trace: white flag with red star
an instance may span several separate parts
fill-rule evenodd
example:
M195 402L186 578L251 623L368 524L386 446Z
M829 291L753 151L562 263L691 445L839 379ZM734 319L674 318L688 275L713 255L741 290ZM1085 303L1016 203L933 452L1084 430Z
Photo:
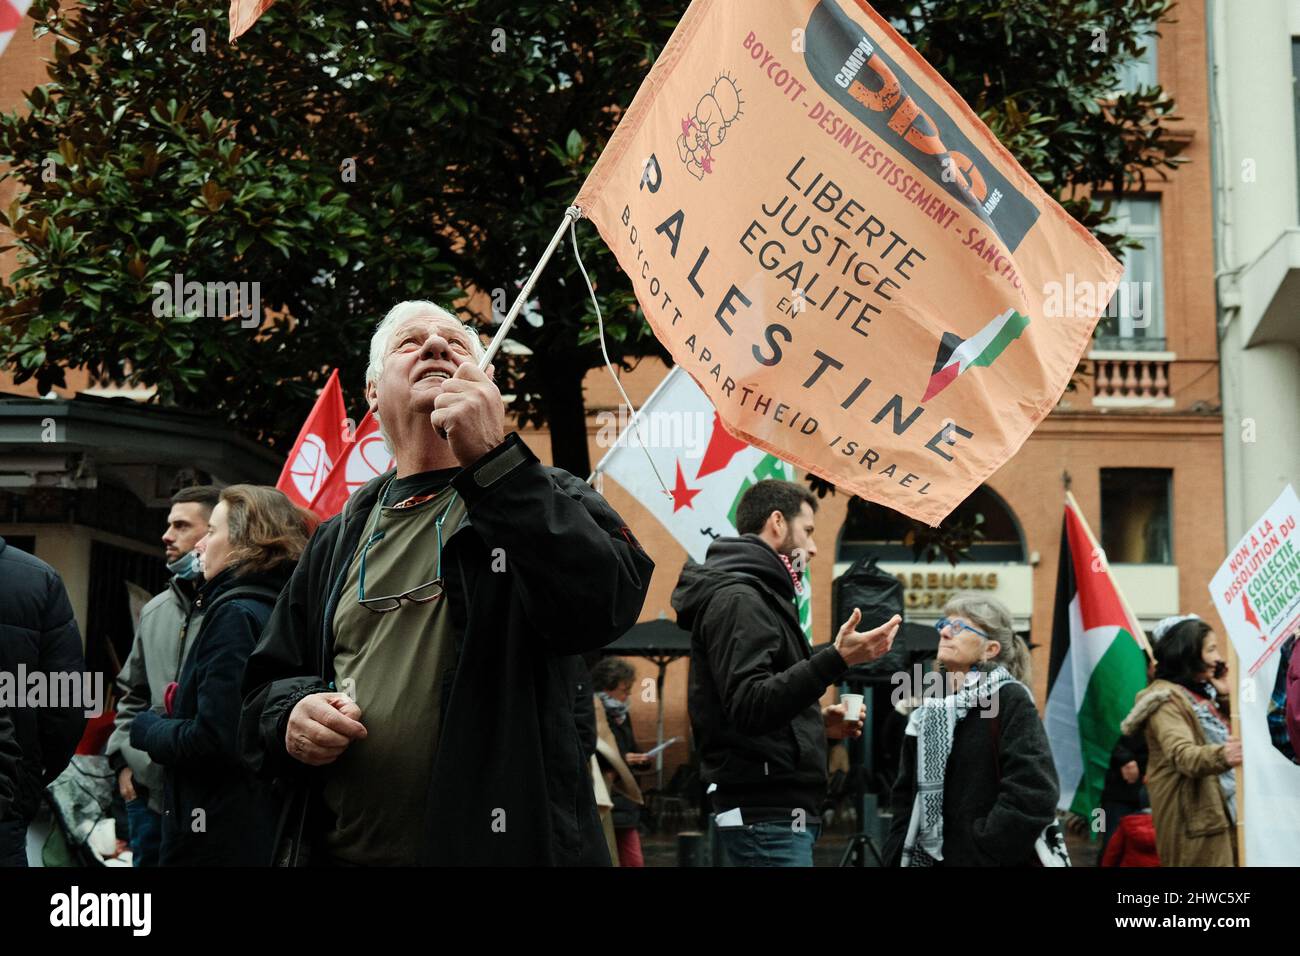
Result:
M762 479L796 480L794 467L772 455L728 434L701 388L678 367L673 367L631 422L620 422L617 431L609 424L599 435L613 446L597 467L597 472L609 476L629 492L671 532L692 559L703 563L709 544L719 536L736 536L735 511L743 492ZM798 602L801 621L811 640L810 578L805 568ZM669 495L660 484L655 470L669 486Z

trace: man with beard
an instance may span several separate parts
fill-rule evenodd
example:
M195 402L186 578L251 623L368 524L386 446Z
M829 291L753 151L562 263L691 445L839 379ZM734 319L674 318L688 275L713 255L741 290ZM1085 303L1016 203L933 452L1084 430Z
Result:
M735 518L740 537L723 537L712 542L703 565L688 560L672 598L680 625L693 633L688 703L704 781L708 784L721 843L732 864L744 866L811 866L827 784L827 739L860 736L862 720L846 721L843 703L822 709L818 701L828 686L838 682L850 666L875 660L890 651L900 617L864 634L854 630L862 617L856 608L833 643L813 653L799 623L795 602L800 583L799 568L817 553L813 540L816 499L805 487L789 482L765 479L743 494Z

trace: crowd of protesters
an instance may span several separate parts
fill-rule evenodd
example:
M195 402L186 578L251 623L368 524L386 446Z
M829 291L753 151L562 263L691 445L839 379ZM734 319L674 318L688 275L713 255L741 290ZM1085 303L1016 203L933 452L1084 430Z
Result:
M403 302L382 318L371 341L365 396L395 457L395 469L358 489L338 516L322 524L275 489L249 485L186 488L173 497L163 540L170 581L144 608L120 675L114 727L105 749L125 811L133 865L645 865L639 831L645 800L636 776L653 762L636 740L630 706L636 671L621 658L605 657L588 674L581 655L599 651L637 622L654 566L622 518L588 485L540 462L518 435L505 432L505 406L476 334L431 302ZM823 701L851 670L889 654L902 619L864 623L855 609L824 648L810 648L796 613L802 563L814 557L817 498L800 484L766 479L747 489L736 509L737 536L716 538L701 565L688 560L671 598L680 625L692 634L688 707L721 864L737 866L811 866L828 798L828 742L862 736L863 715ZM962 593L950 599L937 626L941 692L911 699L882 859L889 866L1051 866L1065 859L1057 817L1059 782L1029 685L1031 656L1006 607L986 594ZM1232 865L1235 858L1235 777L1242 745L1229 734L1227 671L1213 630L1192 615L1164 620L1153 634L1154 677L1124 722L1102 793L1105 865ZM0 864L26 865L26 834L45 787L66 768L85 724L78 708L0 708ZM83 670L82 642L62 583L52 567L0 541L0 669ZM1287 720L1300 719L1300 702L1287 696Z

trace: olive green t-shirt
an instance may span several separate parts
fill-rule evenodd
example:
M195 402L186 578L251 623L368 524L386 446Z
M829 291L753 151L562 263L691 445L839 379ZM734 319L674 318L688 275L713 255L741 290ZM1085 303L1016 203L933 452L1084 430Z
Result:
M361 709L368 736L352 742L329 770L323 796L337 823L326 838L327 852L342 861L361 865L415 865L424 830L427 795L439 734L439 716L444 677L453 666L456 644L445 594L423 605L404 600L397 610L379 613L357 604L363 551L365 598L402 594L436 578L438 557L436 523L441 516L445 571L445 544L465 515L464 503L447 484L455 469L414 475L392 483L371 514L346 576L333 621L335 684L352 695Z

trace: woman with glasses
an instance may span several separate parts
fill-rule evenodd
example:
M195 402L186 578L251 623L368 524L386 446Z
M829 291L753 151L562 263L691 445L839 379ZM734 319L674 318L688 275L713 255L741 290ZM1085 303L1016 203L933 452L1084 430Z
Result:
M898 776L891 799L893 819L885 850L886 864L906 866L1004 866L1037 865L1035 842L1055 817L1059 787L1048 743L1029 688L1030 664L1028 647L1014 632L1010 612L996 599L968 591L950 599L937 626L940 636L937 658L945 676L938 694L929 684L909 695L922 700L909 716Z
M160 862L164 865L270 865L277 808L268 785L256 779L239 761L236 739L241 703L240 684L246 664L282 588L303 551L315 521L275 488L236 484L223 490L210 519L208 532L195 547L205 582L193 606L205 612L197 634L182 633L182 647L187 639L193 642L177 681L153 710L140 712L131 725L131 742L165 768L163 829Z

